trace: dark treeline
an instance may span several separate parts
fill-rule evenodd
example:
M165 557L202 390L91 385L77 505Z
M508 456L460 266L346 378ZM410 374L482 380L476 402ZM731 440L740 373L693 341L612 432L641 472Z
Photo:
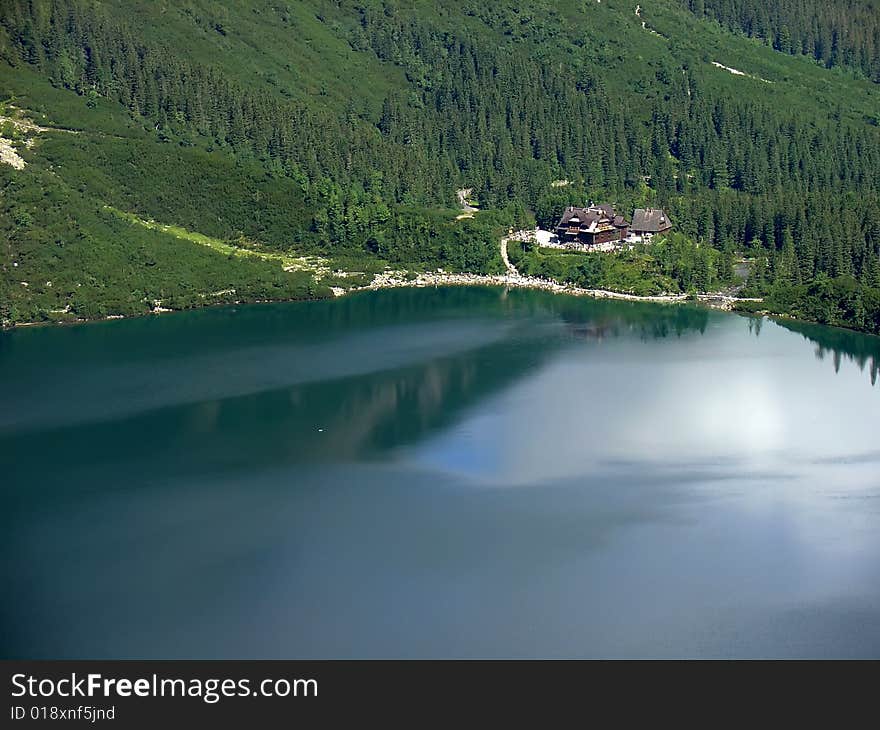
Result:
M484 207L534 211L540 223L551 223L564 205L590 197L611 199L625 209L650 202L667 207L682 231L722 251L745 250L759 261L758 283L806 284L819 274L850 277L864 287L880 287L880 129L822 113L806 118L752 99L710 96L690 68L657 68L647 98L608 82L602 70L581 59L578 66L536 60L528 49L501 48L463 27L453 31L382 0L337 3L351 21L349 43L405 70L408 86L388 95L376 120L313 103L280 98L267 90L239 88L214 69L195 64L173 49L143 44L134 30L93 2L56 0L43 3L9 0L0 10L0 53L8 62L35 67L59 86L117 100L163 139L221 149L253 159L272 172L298 180L314 213L312 231L327 246L350 245L400 262L425 250L444 251L440 259L461 267L492 268L490 248L482 244L472 251L460 235L423 248L420 241L437 239L438 225L419 209L451 207L457 186L473 187ZM529 39L550 37L558 21L534 15L526 25ZM509 34L510 13L464 10ZM553 180L572 180L568 187L551 187ZM788 4L778 2L773 18Z
M708 15L729 28L765 41L778 51L795 55L808 55L828 67L845 66L857 69L873 81L880 83L880 7L875 0L776 0L770 3L763 0L679 0L698 16Z
M864 286L850 276L831 278L819 273L811 282L800 284L778 281L761 290L765 300L761 303L743 302L738 305L739 310L754 312L767 312L789 316L798 319L828 325L855 329L880 336L880 288Z

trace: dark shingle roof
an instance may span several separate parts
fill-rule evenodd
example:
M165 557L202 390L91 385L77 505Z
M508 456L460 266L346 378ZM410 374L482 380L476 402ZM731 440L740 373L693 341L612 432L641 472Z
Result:
M574 218L578 219L581 225L588 226L599 219L600 215L596 212L586 208L568 207L565 211L558 225L565 226Z
M602 210L607 218L612 219L615 217L615 209L611 204L605 203L594 206L601 210Z
M599 205L592 205L588 208L570 207L566 208L557 227L565 227L574 217L579 220L580 226L588 228L603 221L611 222L616 226L622 226L627 225L626 221L622 216L616 215L613 205L607 204L601 204Z
M635 210L633 217L632 229L636 231L651 232L659 232L667 230L671 227L671 222L668 217L662 209L643 209L639 208Z

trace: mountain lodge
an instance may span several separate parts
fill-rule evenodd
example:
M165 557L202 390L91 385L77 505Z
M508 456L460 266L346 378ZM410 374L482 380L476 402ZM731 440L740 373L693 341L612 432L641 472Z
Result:
M592 205L586 208L570 207L566 208L556 229L560 242L579 243L586 245L594 245L625 240L628 233L630 223L622 216L616 213L614 207L608 204Z
M640 238L647 238L669 231L672 227L671 221L662 209L635 209L632 225L609 204L591 204L584 208L570 206L566 208L555 230L560 244L575 244L588 247L603 245L603 249L623 241L635 242Z

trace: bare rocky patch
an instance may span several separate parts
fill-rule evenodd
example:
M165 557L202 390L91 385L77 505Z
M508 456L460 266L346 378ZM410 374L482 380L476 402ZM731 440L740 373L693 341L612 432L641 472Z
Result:
M55 132L74 133L73 130L43 127L26 118L21 110L10 104L0 106L0 163L9 165L18 170L23 170L27 164L17 150L21 147L32 149L37 135L49 132Z

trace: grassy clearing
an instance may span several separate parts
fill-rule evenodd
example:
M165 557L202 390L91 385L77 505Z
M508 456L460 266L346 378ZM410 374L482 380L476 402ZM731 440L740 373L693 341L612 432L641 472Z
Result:
M227 257L255 258L265 261L278 262L286 272L306 272L312 274L316 282L320 281L330 273L329 263L326 258L315 256L293 256L288 254L260 250L254 247L260 245L242 238L239 244L234 244L174 225L159 223L153 220L145 220L134 215L106 205L104 209L123 219L149 229L172 235L176 238L207 247Z

